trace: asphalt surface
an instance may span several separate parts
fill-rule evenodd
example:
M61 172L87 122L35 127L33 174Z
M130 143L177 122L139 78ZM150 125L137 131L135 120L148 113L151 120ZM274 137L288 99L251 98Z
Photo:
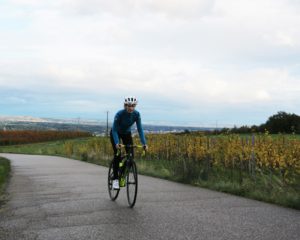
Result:
M112 202L109 198L107 190L107 168L79 161L58 157L5 154L0 155L11 160L12 164L12 176L7 189L9 201L0 209L0 239L6 240L17 239L53 239L57 240L96 239L139 239L207 239L271 239L300 239L300 211L277 206L204 189L139 175L139 189L137 202L134 209L128 208L126 195L126 191L122 189L116 202Z

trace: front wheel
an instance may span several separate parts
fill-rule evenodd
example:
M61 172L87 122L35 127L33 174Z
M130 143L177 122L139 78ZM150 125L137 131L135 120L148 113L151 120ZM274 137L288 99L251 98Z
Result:
M119 189L117 190L113 189L112 182L113 184L113 160L110 164L108 174L108 189L109 195L112 201L115 201L117 198L120 190Z
M137 169L136 165L134 161L133 160L128 168L128 172L126 177L127 195L128 203L130 208L133 208L134 204L135 205L137 194L138 184L138 180Z

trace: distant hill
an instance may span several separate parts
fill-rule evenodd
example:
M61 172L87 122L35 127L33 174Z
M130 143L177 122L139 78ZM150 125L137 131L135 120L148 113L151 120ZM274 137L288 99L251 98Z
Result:
M25 117L20 116L16 117L0 116L0 129L9 130L53 130L70 131L75 130L86 131L96 135L105 135L106 131L106 123L101 121L93 120L67 119L36 118L32 117L25 116ZM143 124L144 131L154 133L173 132L194 131L215 130L212 128L191 127L185 126L175 126L153 125ZM135 125L133 127L133 131L137 131ZM111 123L109 123L109 130L111 127Z

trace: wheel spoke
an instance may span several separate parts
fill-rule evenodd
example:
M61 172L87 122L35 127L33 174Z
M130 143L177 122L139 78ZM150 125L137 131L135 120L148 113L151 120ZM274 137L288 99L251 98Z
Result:
M127 176L127 196L128 202L130 207L133 207L135 203L137 194L137 175L136 166L134 162L133 161L129 168L129 170Z
M113 176L114 178L113 171L113 166L112 161L109 168L108 177L108 189L109 195L112 201L116 200L117 196L118 198L119 190L116 190L112 188Z

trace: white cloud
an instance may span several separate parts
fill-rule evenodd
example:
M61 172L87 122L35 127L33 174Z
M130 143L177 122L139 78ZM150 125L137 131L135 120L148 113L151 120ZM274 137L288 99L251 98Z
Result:
M182 17L184 18L199 17L211 14L212 10L214 6L214 0L190 0L186 1L176 0L156 0L152 1L148 0L145 5L150 7L149 8L153 10L168 15L166 16L175 17Z
M84 94L88 93L108 96L120 92L122 96L133 93L149 98L154 95L158 98L166 99L179 105L189 103L191 108L198 109L204 106L233 106L249 104L278 104L297 107L297 98L300 92L300 73L296 66L300 55L300 5L291 0L238 0L192 0L186 1L172 0L115 0L111 1L97 0L54 0L50 1L28 0L13 0L6 2L4 10L0 10L1 18L7 22L4 28L0 28L0 87L38 92L53 91L58 93L74 91ZM82 107L95 107L94 102L79 97L71 105Z
M258 90L256 93L256 95L258 100L270 100L271 98L270 94L265 90Z
M84 15L99 14L106 12L117 15L126 15L141 12L152 12L172 17L183 17L185 18L196 17L209 14L214 6L214 0L188 0L184 1L178 0L113 0L109 1L103 0L54 0L50 1L28 0L13 0L9 1L15 6L22 7L30 7L29 11L34 11L38 10L49 9L61 12L64 14L69 13Z
M277 35L274 40L276 41L274 42L280 45L293 47L297 45L298 44L300 43L295 39L296 38L291 35L291 34L280 32L279 32L275 35Z
M96 102L83 99L81 100L75 99L77 100L69 100L62 103L62 106L67 109L69 110L67 111L74 110L82 110L90 112L97 112L99 107L99 103Z
M8 104L25 104L28 102L23 98L18 97L10 96L12 97L7 97L1 101L2 103L3 105L3 103Z

